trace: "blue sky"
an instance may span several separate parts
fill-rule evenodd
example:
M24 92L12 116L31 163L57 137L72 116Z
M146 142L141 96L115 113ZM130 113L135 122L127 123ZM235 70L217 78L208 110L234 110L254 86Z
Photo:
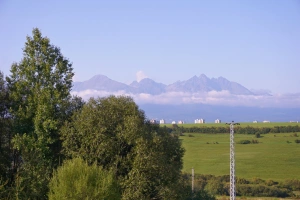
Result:
M170 0L142 0L62 1L55 0L51 1L26 0L0 0L0 70L8 76L12 62L19 62L22 57L22 50L24 46L26 35L31 35L32 28L39 27L44 35L49 37L52 43L61 48L62 53L73 62L75 74L75 80L80 81L86 80L97 74L103 74L114 80L126 83L130 83L137 79L136 75L150 78L158 82L169 84L179 80L186 80L195 75L206 74L209 78L222 76L232 81L237 82L250 89L268 89L275 93L300 93L300 0L206 0L188 0L184 1Z

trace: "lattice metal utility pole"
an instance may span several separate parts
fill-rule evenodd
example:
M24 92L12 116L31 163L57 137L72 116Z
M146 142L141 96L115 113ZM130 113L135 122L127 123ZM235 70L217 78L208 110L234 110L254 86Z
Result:
M235 159L234 136L234 125L239 125L239 123L234 123L234 121L230 122L232 123L225 123L229 125L230 125L230 200L235 200L236 193L235 184Z
M194 168L192 168L192 193L194 193Z

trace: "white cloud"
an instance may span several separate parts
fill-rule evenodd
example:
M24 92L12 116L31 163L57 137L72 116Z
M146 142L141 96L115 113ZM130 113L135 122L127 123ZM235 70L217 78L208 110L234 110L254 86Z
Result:
M147 78L148 78L146 74L142 71L138 71L136 74L136 78L137 82L140 82L142 79Z
M192 104L197 103L213 105L243 106L264 107L272 107L295 108L300 107L300 93L292 94L276 94L272 96L262 95L234 95L226 91L214 91L197 93L177 92L173 92L163 93L158 95L154 95L143 93L137 94L127 93L124 91L111 92L92 90L87 90L79 92L72 92L72 94L80 96L86 100L92 97L103 97L111 95L115 95L117 96L122 95L131 96L137 103L142 104L148 103L155 104Z
M77 82L81 80L79 80L80 77L79 76L75 74L72 79L73 82Z

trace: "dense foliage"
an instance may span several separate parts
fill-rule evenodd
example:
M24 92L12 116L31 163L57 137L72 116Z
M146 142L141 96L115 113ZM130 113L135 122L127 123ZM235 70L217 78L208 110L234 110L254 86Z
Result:
M79 199L85 198L96 199L101 198L114 199L116 192L109 187L104 187L102 183L108 180L115 180L110 183L119 185L122 199L185 199L190 195L185 188L180 187L183 151L179 137L170 135L165 128L161 128L148 122L143 111L142 112L130 97L111 97L99 99L90 99L86 105L80 97L71 97L72 80L73 74L72 64L62 54L59 48L51 44L47 37L43 37L39 29L33 29L32 37L27 36L22 58L19 63L13 63L11 67L11 74L4 80L4 75L0 73L0 191L0 199L48 199L48 193L50 198L58 199L58 194L64 195L68 192L72 192L69 186L76 183L72 178L79 177L78 172L86 170L87 175L82 177L77 193ZM84 188L85 183L90 180L93 174L99 174L99 180L93 183L102 185L92 188ZM101 175L100 171L109 173ZM90 192L87 197L84 191ZM58 168L63 162L65 163L62 167ZM51 179L50 190L49 194L49 183ZM63 187L69 185L67 189ZM186 191L183 196L182 191Z
M11 126L12 122L9 116L9 107L10 105L8 97L8 90L7 85L2 72L0 70L0 198L3 196L7 195L7 189L6 191L7 186L11 184L11 168L14 166L11 166L11 161L12 151L11 141L12 135Z
M61 132L65 154L70 157L82 157L90 163L96 163L106 169L112 169L121 185L123 199L151 199L155 198L162 199L176 199L177 192L173 190L173 186L177 184L180 176L182 165L183 150L179 139L168 134L167 130L148 122L145 117L143 111L139 110L132 98L128 97L119 97L111 96L106 98L90 99L82 109L74 114L71 121L66 123Z
M300 191L300 180L287 180L282 182L278 182L270 180L263 180L258 178L254 178L249 180L242 178L236 178L236 195L239 196L267 197L295 197L293 191ZM218 195L221 196L225 195L229 196L230 179L229 175L220 176L208 175L195 175L195 188L201 191L204 190L210 194Z
M57 169L57 172L55 172L49 186L50 191L48 196L50 200L78 200L99 199L108 200L112 199L116 200L121 199L121 196L117 182L114 178L112 171L108 171L104 170L96 165L96 162L92 165L88 165L84 160L80 158L76 158L71 160L67 160L62 166Z

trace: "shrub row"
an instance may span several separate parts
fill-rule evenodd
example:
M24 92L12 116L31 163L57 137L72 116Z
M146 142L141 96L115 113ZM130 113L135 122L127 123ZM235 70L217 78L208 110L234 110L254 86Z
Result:
M276 187L277 186L269 186L258 184L260 185L254 185L246 184L248 185L240 184L242 185L237 185L236 191L236 195L239 196L247 196L266 197L287 197L292 196L289 194L289 190Z
M300 126L296 125L297 126L274 126L273 128L265 127L254 127L248 126L244 127L236 126L235 129L235 133L242 134L257 134L257 136L259 136L258 134L277 133L291 133L300 132ZM177 134L184 133L229 133L229 127L205 127L207 126L201 127L182 127L184 126L179 127L178 125L174 125L170 128L168 128L170 133L179 133Z
M237 196L270 197L295 197L293 191L300 191L300 180L287 180L282 182L278 182L271 180L265 180L258 178L248 179L240 178L236 178L236 192ZM230 187L230 176L228 175L219 176L209 175L195 175L195 188L198 190L206 190L209 194L214 195L224 195L228 196Z

